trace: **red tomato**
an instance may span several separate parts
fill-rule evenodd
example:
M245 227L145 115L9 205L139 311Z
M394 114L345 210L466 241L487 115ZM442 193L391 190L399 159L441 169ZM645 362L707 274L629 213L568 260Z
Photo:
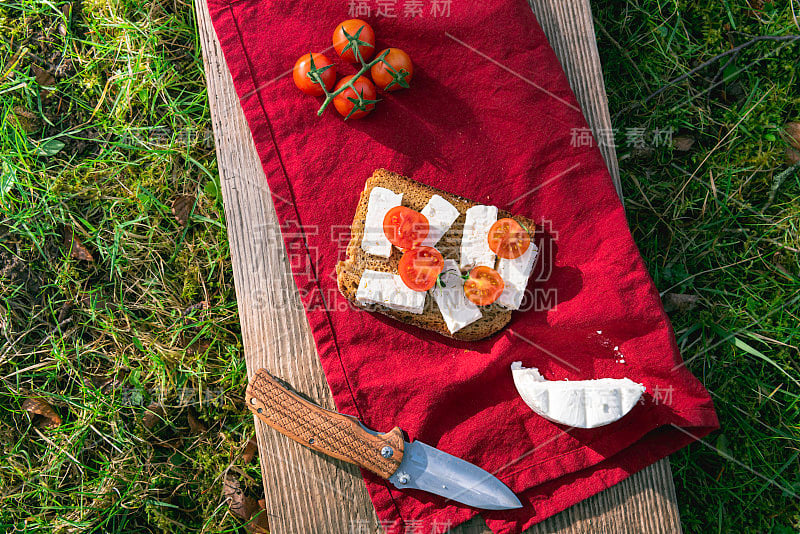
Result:
M471 271L468 278L464 284L464 290L467 298L476 305L483 306L488 305L496 301L504 289L504 283L498 272L486 266L476 266Z
M403 206L396 206L388 211L384 219L383 224L384 233L390 242L401 249L408 250L419 244L427 237L429 230L429 224L427 218L419 212Z
M333 103L338 112L346 118L358 119L367 115L375 108L376 89L370 80L364 76L360 76L353 84L353 88L349 88L334 97ZM338 90L354 76L350 75L342 78L338 83L334 91ZM359 103L358 94L360 93L362 102Z
M330 91L336 80L336 68L327 57L319 53L310 53L302 56L296 61L293 70L293 79L296 86L304 93L314 96L322 96L324 92L320 84L314 81L309 75L312 65L312 57L314 68L318 71L323 70L318 75L324 84L326 89Z
M404 283L411 289L415 291L426 291L432 288L435 284L440 273L442 272L444 260L442 255L439 251L432 247L417 247L406 251L401 258L399 262L398 269L399 274Z
M375 51L375 35L371 26L365 21L358 19L350 19L344 21L338 25L334 31L332 40L334 48L343 60L351 63L355 63L359 62L353 51L357 48L363 60L368 61L373 55ZM350 41L345 34L345 32L352 38L357 38L359 42L355 43Z
M488 246L498 257L506 259L513 259L521 256L526 252L530 245L530 236L527 230L522 227L516 220L509 218L503 218L495 222L490 229L488 235Z
M413 66L410 58L407 53L400 49L396 48L389 48L378 53L378 58L385 52L389 51L383 59L371 67L371 76L376 86L381 90L392 91L407 87L413 76Z

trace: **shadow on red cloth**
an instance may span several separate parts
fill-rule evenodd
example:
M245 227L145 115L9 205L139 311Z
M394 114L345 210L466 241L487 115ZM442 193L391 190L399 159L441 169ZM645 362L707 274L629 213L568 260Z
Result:
M364 132L381 145L405 156L407 165L403 170L408 174L413 174L425 163L432 164L445 173L452 173L452 154L444 154L438 141L442 135L458 135L465 125L478 120L472 111L472 107L455 92L436 79L431 77L420 67L415 69L412 89L378 94L378 98L384 100L372 113L391 117L396 124L396 129L388 129L378 120L358 120L348 121L348 127ZM445 115L441 114L441 109L452 109L454 113ZM411 135L397 135L397 130L411 132ZM485 137L477 141L481 144L488 143ZM375 162L377 168L382 162ZM476 142L473 135L471 142Z

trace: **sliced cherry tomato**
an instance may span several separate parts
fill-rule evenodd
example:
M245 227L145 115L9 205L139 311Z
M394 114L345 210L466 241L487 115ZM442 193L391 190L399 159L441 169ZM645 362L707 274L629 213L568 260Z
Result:
M526 252L530 245L530 236L527 230L522 227L516 220L509 218L504 218L496 221L491 227L488 234L488 246L498 257L506 259L513 259L521 256Z
M332 88L336 80L336 68L325 55L318 53L310 53L302 56L296 62L293 69L293 79L296 86L304 93L314 96L322 96L324 92L320 84L311 78L309 74L312 68L312 60L313 66L328 91Z
M429 230L429 224L427 218L419 212L403 206L396 206L388 211L384 219L383 224L384 233L389 241L396 246L405 250L411 249L422 242L427 237Z
M373 55L375 51L375 34L371 26L365 21L358 19L350 19L344 21L338 25L334 31L332 40L334 48L343 60L352 63L359 62L353 50L357 48L363 60L368 61ZM347 37L348 35L352 38L357 38L359 42L353 42Z
M413 75L413 66L410 58L407 53L400 49L396 48L389 48L379 52L377 58L387 51L386 56L380 61L371 67L371 76L375 84L379 89L387 91L393 91L408 87Z
M375 107L376 89L370 80L364 76L360 76L353 84L353 88L349 88L334 97L333 103L338 112L347 119L359 119L369 114ZM336 86L335 90L339 89L351 79L354 75L350 75L342 78Z
M400 276L404 283L411 289L415 291L426 291L432 288L436 283L438 276L443 271L444 260L442 255L436 248L423 246L413 248L405 252L399 261L398 270Z
M468 278L464 284L464 290L467 298L476 305L483 306L488 305L496 301L504 289L504 283L498 272L491 268L484 266L476 266L471 271Z

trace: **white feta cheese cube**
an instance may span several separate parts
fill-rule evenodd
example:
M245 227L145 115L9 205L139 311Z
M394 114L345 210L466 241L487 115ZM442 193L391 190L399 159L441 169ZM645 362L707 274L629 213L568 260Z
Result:
M360 280L356 295L356 300L360 305L377 304L396 310L420 314L424 311L426 292L412 290L405 285L399 275L371 270L365 270Z
M497 270L504 282L504 290L498 298L497 302L504 307L515 310L519 308L523 299L525 290L533 267L538 256L538 248L532 241L524 254L518 258L510 259L498 258Z
M383 228L383 221L388 211L392 208L401 205L403 194L397 194L387 188L379 187L374 187L370 192L361 245L362 250L369 254L387 258L391 255L392 246L385 234Z
M459 213L458 209L442 197L435 194L431 198L421 212L428 220L429 224L429 232L427 237L422 243L423 246L428 246L433 247L447 231L458 217Z
M498 209L494 206L477 205L467 209L461 246L460 268L465 271L479 265L483 265L494 269L495 255L488 246L488 233L491 227L497 220Z
M440 279L444 284L444 288L437 283L430 291L440 311L449 331L453 333L481 318L482 314L478 306L467 299L463 289L464 281L461 277L461 273L455 260L446 259Z

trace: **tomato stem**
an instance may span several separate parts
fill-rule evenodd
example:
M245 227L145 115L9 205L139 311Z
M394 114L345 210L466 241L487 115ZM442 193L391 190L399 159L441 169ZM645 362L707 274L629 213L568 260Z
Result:
M445 274L452 274L453 276L457 276L464 280L469 280L469 274L462 274L460 269L449 269L451 270L442 271L437 277L436 285L443 288L447 286L443 278Z
M388 62L384 62L385 66L392 76L392 80L384 89L384 91L387 91L396 84L403 88L409 88L410 86L406 79L409 75L408 71L404 69L400 69L400 71L395 70Z
M321 116L336 96L348 89L353 89L354 92L359 95L357 100L350 98L361 109L366 109L367 104L376 103L378 100L370 100L364 99L362 94L354 89L354 82L360 77L368 72L372 66L383 60L389 51L388 49L379 56L370 62L364 61L358 46L354 45L354 53L361 65L361 69L346 83L333 91L328 91L322 83L321 85L325 94L325 98L316 115ZM358 39L358 33L354 36L350 36L347 32L343 30L345 35L350 42L348 47L355 42L357 43L366 44Z

